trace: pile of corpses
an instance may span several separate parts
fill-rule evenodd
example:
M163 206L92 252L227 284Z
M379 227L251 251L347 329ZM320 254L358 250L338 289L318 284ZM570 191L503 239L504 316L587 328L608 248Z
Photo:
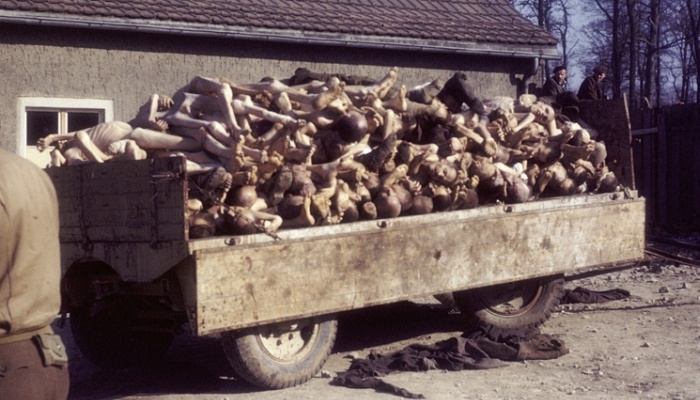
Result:
M190 195L187 214L191 238L223 234L250 234L256 232L395 217L472 208L485 204L526 202L542 197L617 190L618 180L605 166L606 149L593 132L559 112L555 100L532 97L482 99L477 97L461 72L444 81L439 79L411 89L399 84L397 67L380 80L340 75L323 75L299 68L289 80L265 79L253 84L239 84L226 79L197 76L172 96L152 95L133 120L126 122L111 122L66 135L49 135L38 142L40 149L56 144L51 156L53 166L124 159L172 156L186 157Z

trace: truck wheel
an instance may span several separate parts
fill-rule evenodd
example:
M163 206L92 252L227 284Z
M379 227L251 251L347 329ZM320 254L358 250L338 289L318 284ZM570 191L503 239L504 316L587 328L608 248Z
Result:
M546 321L559 304L564 292L564 279L557 277L542 278L470 290L453 293L460 310L473 322L508 329L515 329L537 327Z
M172 343L174 335L169 333L134 331L130 330L129 326L132 314L132 308L115 306L98 311L95 315L91 315L89 307L74 308L70 310L70 320L71 330L75 343L82 353L90 362L103 369L113 369L124 368L134 365L147 364L160 360L167 351Z
M231 365L240 377L248 382L265 389L280 389L301 384L309 380L320 371L330 354L336 338L337 328L337 319L333 316L323 316L268 325L224 333L221 340L224 351Z

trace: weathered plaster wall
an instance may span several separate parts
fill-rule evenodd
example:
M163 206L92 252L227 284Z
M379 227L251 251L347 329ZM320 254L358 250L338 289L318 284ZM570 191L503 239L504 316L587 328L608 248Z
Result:
M289 78L299 66L320 72L334 72L380 78L394 65L400 66L399 80L409 87L424 83L439 77L446 79L455 71L465 71L477 94L484 98L498 95L515 96L517 92L516 80L532 67L534 61L525 59L444 55L422 52L405 52L243 41L200 37L190 37L3 24L0 28L0 83L4 93L0 98L0 148L16 149L17 99L22 96L39 97L91 98L113 100L115 105L114 118L128 121L151 93L171 94L195 75L214 77L223 76L238 82L255 82L266 76Z

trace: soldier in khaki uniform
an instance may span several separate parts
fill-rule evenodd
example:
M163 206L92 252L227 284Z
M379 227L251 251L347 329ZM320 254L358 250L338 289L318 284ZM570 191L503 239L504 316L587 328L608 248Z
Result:
M50 324L57 316L60 306L60 256L58 232L59 227L57 197L52 183L46 173L30 162L0 148L0 399L66 399L68 395L69 379L66 353L59 336L53 334Z

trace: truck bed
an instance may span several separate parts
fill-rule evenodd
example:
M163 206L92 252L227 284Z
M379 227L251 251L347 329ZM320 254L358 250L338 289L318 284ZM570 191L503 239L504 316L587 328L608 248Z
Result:
M59 199L63 268L84 260L100 260L115 269L124 281L151 282L175 266L194 333L199 335L389 303L428 295L574 272L581 269L642 259L645 245L645 203L634 191L552 198L514 205L490 205L473 209L282 231L278 232L279 240L264 234L188 240L184 219L187 185L182 157L47 169L56 184Z

